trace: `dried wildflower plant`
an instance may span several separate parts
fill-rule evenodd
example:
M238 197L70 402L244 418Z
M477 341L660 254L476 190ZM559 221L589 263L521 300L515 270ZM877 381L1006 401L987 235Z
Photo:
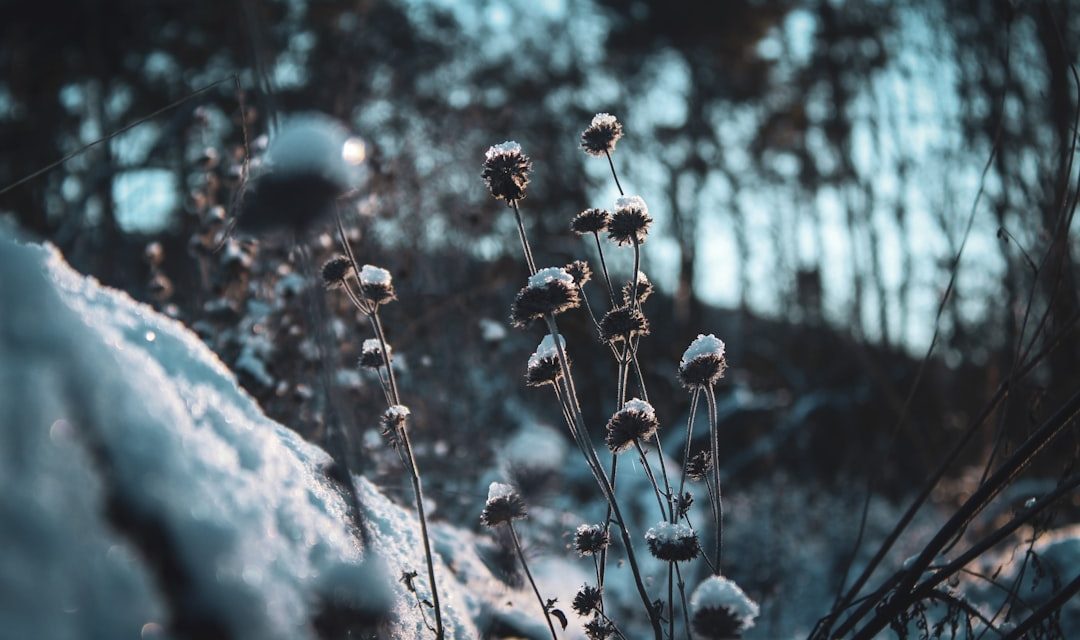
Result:
M545 337L527 361L525 385L552 389L567 427L607 506L607 517L598 524L583 524L573 533L572 550L593 560L597 583L583 586L573 600L574 611L590 619L584 626L588 638L625 637L605 612L603 597L612 523L621 539L627 565L656 640L676 637L676 582L685 633L719 618L703 596L693 623L679 565L704 559L714 576L719 576L720 521L719 482L716 464L716 411L712 388L722 377L727 365L722 342L710 335L698 339L679 364L679 381L691 391L691 411L687 426L682 478L676 492L663 465L654 473L646 449L655 449L663 459L658 416L650 404L638 352L641 340L650 334L650 325L641 305L654 293L654 285L640 269L641 251L653 221L643 197L624 194L611 156L623 134L622 125L610 114L598 114L581 135L582 149L591 156L607 157L619 194L612 213L602 208L585 208L570 221L570 231L579 236L592 236L599 262L596 279L591 264L578 259L561 268L537 269L519 203L524 196L532 163L515 142L492 146L485 156L482 176L492 196L513 208L529 280L514 298L510 317L515 326L526 329L535 321L546 326ZM603 349L612 353L616 369L616 403L603 435L610 454L610 469L602 461L583 417L567 345L558 328L558 316L582 307L591 319ZM668 565L667 602L650 597L637 558L635 544L614 489L620 455L633 449L652 485L661 521L643 536L649 552ZM688 519L694 495L684 489L687 477L707 480L717 536L713 562L703 551L698 534ZM613 286L601 233L616 247L630 247L633 252L633 276L618 289ZM709 403L711 447L691 460L690 451L694 418L702 394ZM511 525L519 505L506 496L498 504L485 507L484 521ZM598 280L609 305L600 315L594 314L586 286ZM745 617L734 616L738 625L727 625L737 634L750 626ZM631 387L636 385L638 397L630 398Z
M382 307L397 299L391 274L387 269L367 264L359 267L351 246L339 211L335 210L338 235L344 255L333 258L322 267L322 280L328 288L343 291L353 306L365 316L374 336L364 341L358 363L359 367L376 371L388 407L380 417L380 430L387 443L396 453L412 484L416 510L420 525L429 585L431 592L430 604L434 611L435 627L431 629L437 640L443 640L445 634L431 542L428 528L421 477L414 453L407 425L411 412L402 402L393 366L393 353L387 340L380 312Z
M481 514L481 522L486 526L494 528L500 525L506 525L519 560L543 612L553 639L558 640L551 615L562 616L561 612L554 614L553 609L554 600L546 601L541 595L530 570L513 522L525 518L527 514L525 503L519 492L513 486L493 481L489 486L488 496Z

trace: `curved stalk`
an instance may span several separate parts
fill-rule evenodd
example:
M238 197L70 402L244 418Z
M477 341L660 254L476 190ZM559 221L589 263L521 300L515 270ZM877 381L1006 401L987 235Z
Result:
M511 520L507 524L517 553L529 582L534 592L541 607L550 630L553 640L558 640L558 638L547 607L540 593L529 568L522 550L518 536Z

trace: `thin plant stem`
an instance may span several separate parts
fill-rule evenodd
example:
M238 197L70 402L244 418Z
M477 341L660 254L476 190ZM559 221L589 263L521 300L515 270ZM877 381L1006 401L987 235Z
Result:
M669 639L674 640L675 618L674 591L674 572L675 562L669 562L667 583L668 589L669 631Z
M510 204L514 211L520 239L530 276L536 273L537 269L527 237L518 205L516 200L510 200Z
M684 449L682 475L680 481L679 494L680 498L684 494L688 465L690 458L690 454L694 423L694 420L697 409L700 392L700 388L694 388L690 397L690 405L686 433L686 443Z
M553 640L559 640L551 619L550 614L537 586L526 561L520 542L512 521L508 521L507 524L517 553L525 573L541 607L552 635Z
M613 454L612 455L609 475L613 491L616 486L618 465L618 456ZM606 573L607 547L600 551L600 565L599 586L603 586ZM610 535L611 509L610 505L607 505L604 526L605 535Z
M639 441L635 438L634 445L638 453L647 477L652 485L658 504L661 516L664 520L668 519L668 511L666 510L662 494L650 465L647 460L645 452Z
M675 569L677 580L677 584L680 596L680 601L683 614L686 634L689 640L691 626L685 591L685 582L681 574L681 570L677 562L675 564Z
M610 278L609 271L607 267L602 245L600 241L598 232L593 232L593 233L599 256L602 272L606 283L610 301L613 308L617 305L615 300L614 291Z
M713 388L710 386L705 388L706 398L708 403L710 426L710 438L713 467L713 479L715 487L714 501L716 509L715 519L716 535L715 550L716 574L720 576L721 565L721 555L723 532L723 507L720 483L719 447L717 406Z
M613 162L610 152L606 151L605 150L605 154L608 160L610 168L618 190L621 195L625 195L618 178Z

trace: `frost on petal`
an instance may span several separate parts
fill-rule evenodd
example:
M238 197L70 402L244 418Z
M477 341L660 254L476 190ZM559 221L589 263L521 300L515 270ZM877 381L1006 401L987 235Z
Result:
M573 278L564 268L556 267L550 267L539 270L528 279L528 286L534 288L541 287L554 280L560 280L572 285L574 284Z
M722 359L725 354L725 343L711 334L707 335L699 334L697 338L691 343L684 353L680 362L680 366L686 366L689 362L698 357L706 355L714 355Z

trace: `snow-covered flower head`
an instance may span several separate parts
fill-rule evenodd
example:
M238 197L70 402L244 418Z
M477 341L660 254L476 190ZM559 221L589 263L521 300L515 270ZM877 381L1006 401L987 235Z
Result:
M529 181L529 173L532 167L531 160L522 153L521 147L517 142L507 141L493 146L486 151L481 175L493 197L508 201L519 200L525 197L525 190Z
M698 537L695 531L685 524L662 521L646 531L645 538L648 548L653 556L665 562L683 562L691 560L699 554Z
M656 433L659 427L659 423L653 408L648 402L635 398L626 402L612 417L606 425L606 442L610 450L614 453L620 453L630 449L635 443L649 439Z
M365 264L361 269L359 276L361 290L365 298L376 306L396 299L396 295L393 287L391 273L385 269Z
M353 269L352 262L345 256L339 255L330 259L324 263L321 270L321 274L324 286L328 288L337 288L343 286L346 278L353 274Z
M571 222L571 230L578 235L584 235L594 233L601 233L607 229L611 219L611 213L606 210L597 208L590 208L581 212L574 217Z
M516 296L511 309L511 320L516 326L525 327L532 320L540 318L549 313L558 314L580 305L580 296L572 276L563 269L556 267L549 267L541 270L529 278L528 283Z
M349 130L333 118L317 113L289 116L269 141L264 162L254 176L251 188L242 201L242 211L237 221L241 228L256 232L274 228L306 229L331 212L337 199L363 184L364 171L361 167L344 159L343 152L352 139Z
M481 515L481 522L485 525L491 527L510 522L515 519L525 518L527 514L524 501L515 488L507 484L496 482L492 482L489 486L487 501Z
M600 156L613 152L616 144L623 134L622 124L613 115L606 113L598 113L593 118L590 124L581 135L581 146L589 155Z
M740 638L742 633L753 627L755 618L759 615L759 605L749 598L735 582L720 576L711 576L702 582L692 594L690 605L692 625L697 636L711 640L726 640Z
M640 244L645 242L649 227L653 221L648 212L648 208L644 200L640 196L630 195L616 198L615 209L608 227L608 235L611 240L621 245L635 243Z
M727 367L724 342L711 334L707 335L699 334L697 338L691 343L684 353L680 361L678 375L683 385L689 388L693 388L711 386L721 379Z
M622 306L610 310L602 317L599 324L600 338L605 342L615 342L638 336L648 335L650 331L649 321L636 307Z
M358 364L361 368L378 369L385 365L385 360L381 344L379 340L374 338L370 338L365 340L362 344L361 353ZM386 345L387 355L392 355L392 348L389 344Z
M558 357L558 349L552 335L546 335L542 340L528 360L526 375L526 385L531 386L541 386L545 384L554 384L561 376L561 368ZM559 342L565 351L565 339L559 335Z
M654 291L654 286L644 272L638 270L636 279L637 291L637 304L639 305L645 302L646 299L651 296ZM622 292L624 304L629 305L633 304L634 289L635 281L630 281L623 285Z
M392 405L385 410L380 419L381 433L393 447L399 443L399 434L406 428L408 419L411 414L410 409L404 405Z
M602 600L602 593L599 588L586 584L581 587L575 595L572 604L573 610L581 616L590 616L594 611L598 611Z
M601 524L582 524L576 530L574 534L573 547L581 556L590 556L598 554L602 551L607 548L610 543L610 534Z

